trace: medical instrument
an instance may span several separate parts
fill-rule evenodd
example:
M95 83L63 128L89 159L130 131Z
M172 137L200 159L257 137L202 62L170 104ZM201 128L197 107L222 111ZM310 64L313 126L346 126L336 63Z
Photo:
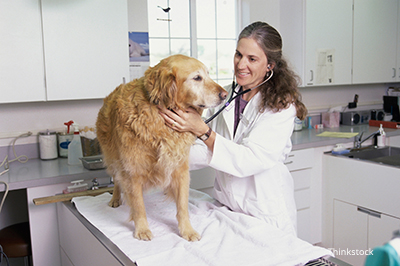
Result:
M210 122L217 116L234 100L238 97L251 91L257 88L268 81L273 75L273 71L271 68L271 73L263 82L256 86L250 89L245 90L237 93L235 90L236 85L234 77L233 79L231 88L232 92L229 99L216 113L206 120L205 121L206 125L207 124ZM237 94L234 96L232 95Z

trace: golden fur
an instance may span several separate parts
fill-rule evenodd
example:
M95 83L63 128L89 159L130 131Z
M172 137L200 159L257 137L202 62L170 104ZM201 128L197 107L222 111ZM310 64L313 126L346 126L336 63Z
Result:
M97 130L97 135L104 157L108 173L113 176L115 185L113 195L109 205L116 208L121 204L121 192L124 192L124 199L131 208L130 218L135 224L135 231L134 236L139 239L148 240L152 239L152 234L148 226L143 198L143 190L154 186L163 188L167 195L175 200L177 207L177 216L179 231L182 237L190 241L196 241L200 239L200 235L193 229L190 223L188 210L189 176L188 158L190 147L197 137L190 133L179 133L166 126L164 120L160 114L157 105L173 110L177 108L184 110L190 107L201 113L204 108L214 107L220 104L227 94L225 90L210 78L204 65L196 59L181 55L174 55L162 60L157 66L148 68L143 77L118 87L108 96L104 100L103 106L99 112L96 124Z

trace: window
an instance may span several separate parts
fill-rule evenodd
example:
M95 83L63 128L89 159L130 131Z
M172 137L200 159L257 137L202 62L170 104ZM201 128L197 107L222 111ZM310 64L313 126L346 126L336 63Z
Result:
M236 46L237 30L237 4L236 0L148 0L149 37L150 53L150 65L156 65L161 59L170 55L179 53L197 58L205 64L208 68L211 76L214 80L222 85L226 85L232 80L233 74L233 58Z

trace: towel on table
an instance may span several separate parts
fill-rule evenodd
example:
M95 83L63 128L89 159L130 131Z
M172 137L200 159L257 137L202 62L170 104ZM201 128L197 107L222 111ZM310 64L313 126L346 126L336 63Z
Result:
M190 218L193 228L203 237L197 242L189 242L180 237L176 217L176 206L174 202L165 198L164 194L159 191L153 191L144 195L148 223L154 237L151 241L138 240L133 237L134 223L129 221L129 207L125 204L117 208L112 208L108 206L112 194L106 193L94 197L90 196L77 197L72 200L80 213L114 243L124 253L139 266L153 265L205 265L209 266L230 265L286 265L291 266L304 264L311 260L327 255L333 255L329 250L314 246L300 239L286 233L256 218L239 213L232 212L225 207L219 207L213 204L214 200L206 194L195 190L190 190L189 205Z

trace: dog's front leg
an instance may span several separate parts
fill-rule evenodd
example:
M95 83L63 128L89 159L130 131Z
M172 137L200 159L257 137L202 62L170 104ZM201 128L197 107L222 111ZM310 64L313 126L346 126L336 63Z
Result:
M197 241L201 239L201 236L195 231L191 225L190 221L188 208L189 188L189 184L190 180L188 170L182 177L182 172L174 171L172 179L175 181L172 188L177 208L177 215L176 215L178 222L179 232L183 238L189 241Z
M114 208L118 207L122 204L121 197L121 190L118 179L119 179L119 177L117 173L115 177L114 175L114 187L113 191L112 198L108 204L109 206Z
M130 215L130 219L134 221L135 227L134 237L140 240L151 240L153 236L149 228L147 220L145 206L143 198L143 190L141 182L131 180L132 182L129 187L130 189L124 190L126 194L128 203L131 211Z

